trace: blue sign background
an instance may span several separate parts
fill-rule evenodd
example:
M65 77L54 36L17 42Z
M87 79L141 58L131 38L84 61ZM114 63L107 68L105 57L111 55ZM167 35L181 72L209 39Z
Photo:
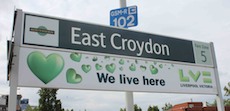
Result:
M111 10L110 13L110 24L111 26L115 26L125 28L136 26L138 25L137 9L137 6L129 6L131 7L127 7Z

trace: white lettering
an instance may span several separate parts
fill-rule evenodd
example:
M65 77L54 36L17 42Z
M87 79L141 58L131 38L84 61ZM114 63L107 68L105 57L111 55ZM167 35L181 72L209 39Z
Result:
M93 35L92 36L92 46L97 47L98 47L100 43L99 42L97 39L98 37L99 36L95 34ZM93 44L93 42L94 42L94 43Z
M105 34L101 33L99 37L101 38L101 47L106 48L106 46L104 42L104 39L107 37L103 35Z
M88 46L86 45L90 46L91 44L91 39L89 34L87 33L83 33L82 36L83 34L82 44Z
M135 51L136 49L136 45L135 41L131 39L131 40L128 41L128 49L131 51ZM131 46L131 44L132 44L132 45ZM131 47L132 46L134 47Z
M157 43L156 42L153 46L153 50L157 55L161 54L161 46Z
M110 38L110 43L113 48L117 50L131 51L136 53L137 56L142 56L143 52L145 54L153 54L166 56L170 56L170 49L168 45L166 44L159 43L155 42L150 38L149 37L148 41L140 41L131 39L123 38L122 39L122 35L118 33L113 33ZM81 32L81 28L75 27L71 27L71 43L80 45L96 47L106 48L106 44L105 42L106 36L103 34L105 33L93 33ZM128 53L130 52L126 52Z
M125 50L125 45L126 47L125 42L128 40L126 39L122 39L122 49Z
M121 37L121 35L116 33L115 33L111 35L111 37L110 41L113 48L117 49L121 49L121 46L116 46L114 42L115 37Z
M81 31L81 28L72 27L71 30L71 43L74 44L81 44L81 42L77 41L76 38L80 37L80 35L75 33L75 31Z
M127 49L131 51L137 51L137 56L142 56L144 49L146 53L160 55L165 55L169 56L170 55L170 51L168 45L165 44L153 43L152 39L150 39L146 42L142 41L142 42L136 40L130 39L121 38L123 37L120 35L121 34L115 33L111 35L111 39L110 41L113 48L119 50L127 50ZM115 43L115 39L116 37L116 42L118 42L120 43L121 40L121 45Z
M141 56L143 52L144 44L144 42L141 42L141 46L138 40L137 42L137 46L139 50L139 53L137 53L137 56Z
M163 50L162 54L165 55L165 52L168 57L170 55L169 50L169 49L168 45L163 44L162 47L162 52Z
M150 38L149 40L146 44L145 42L145 49L147 53L153 53L152 44L152 40Z
M102 48L106 48L105 42L104 41L106 37L103 33L98 34L94 34L94 32L91 36L90 34L85 32L81 34L78 34L77 31L81 32L81 28L73 27L71 27L71 42L72 44L76 44L81 45L81 44L85 46L90 46L92 45L93 47L97 47L101 46Z

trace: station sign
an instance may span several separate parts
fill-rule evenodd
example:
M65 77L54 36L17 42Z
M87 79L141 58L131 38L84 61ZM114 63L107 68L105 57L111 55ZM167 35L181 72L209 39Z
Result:
M59 88L72 89L95 90L128 91L176 93L212 94L217 94L217 88L215 74L212 57L212 47L209 43L187 40L147 33L93 24L70 20L27 13L23 13L23 21L21 42L19 48L19 61L16 65L18 68L18 86L27 87L38 87Z

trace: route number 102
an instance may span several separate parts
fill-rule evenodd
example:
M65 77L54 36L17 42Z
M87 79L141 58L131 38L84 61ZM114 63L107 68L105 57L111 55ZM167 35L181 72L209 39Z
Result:
M114 24L114 26L124 28L135 26L135 22L134 24L135 19L133 15L130 15L126 17L122 16L118 18L116 18L113 20Z
M125 7L117 9L114 9L110 11L110 25L113 26L117 27L126 28L130 27L137 26L138 23L138 19L137 6L128 6L130 7Z

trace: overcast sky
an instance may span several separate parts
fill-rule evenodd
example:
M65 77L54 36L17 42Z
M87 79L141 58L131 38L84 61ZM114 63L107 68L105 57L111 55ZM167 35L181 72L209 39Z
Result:
M215 47L216 56L218 65L219 75L222 89L230 80L230 73L229 66L230 60L229 56L230 52L230 47L229 43L230 39L230 0L127 0L127 6L137 5L138 9L138 21L139 23L137 27L129 28L132 30L136 30L156 34L164 35L179 38L207 42L213 42ZM109 25L109 12L113 9L119 8L119 0L1 0L0 7L0 70L0 94L9 94L9 82L6 81L7 68L6 41L11 38L11 35L14 9L18 8L24 11L40 14L64 18L105 25ZM125 107L125 92L99 91L69 90L60 89L57 96L61 99L64 108L74 109L76 111L81 111L85 109L88 111L119 111L120 107ZM194 101L200 101L204 102L207 101L212 102L216 96L212 95L202 95L180 94L142 93L134 93L134 103L138 104L142 109L146 110L149 105L158 105L160 109L165 103L169 102L173 104L176 104L193 100ZM18 90L18 94L22 94L23 98L30 98L30 105L38 105L38 97L36 88L21 88ZM222 91L223 95L224 91Z

